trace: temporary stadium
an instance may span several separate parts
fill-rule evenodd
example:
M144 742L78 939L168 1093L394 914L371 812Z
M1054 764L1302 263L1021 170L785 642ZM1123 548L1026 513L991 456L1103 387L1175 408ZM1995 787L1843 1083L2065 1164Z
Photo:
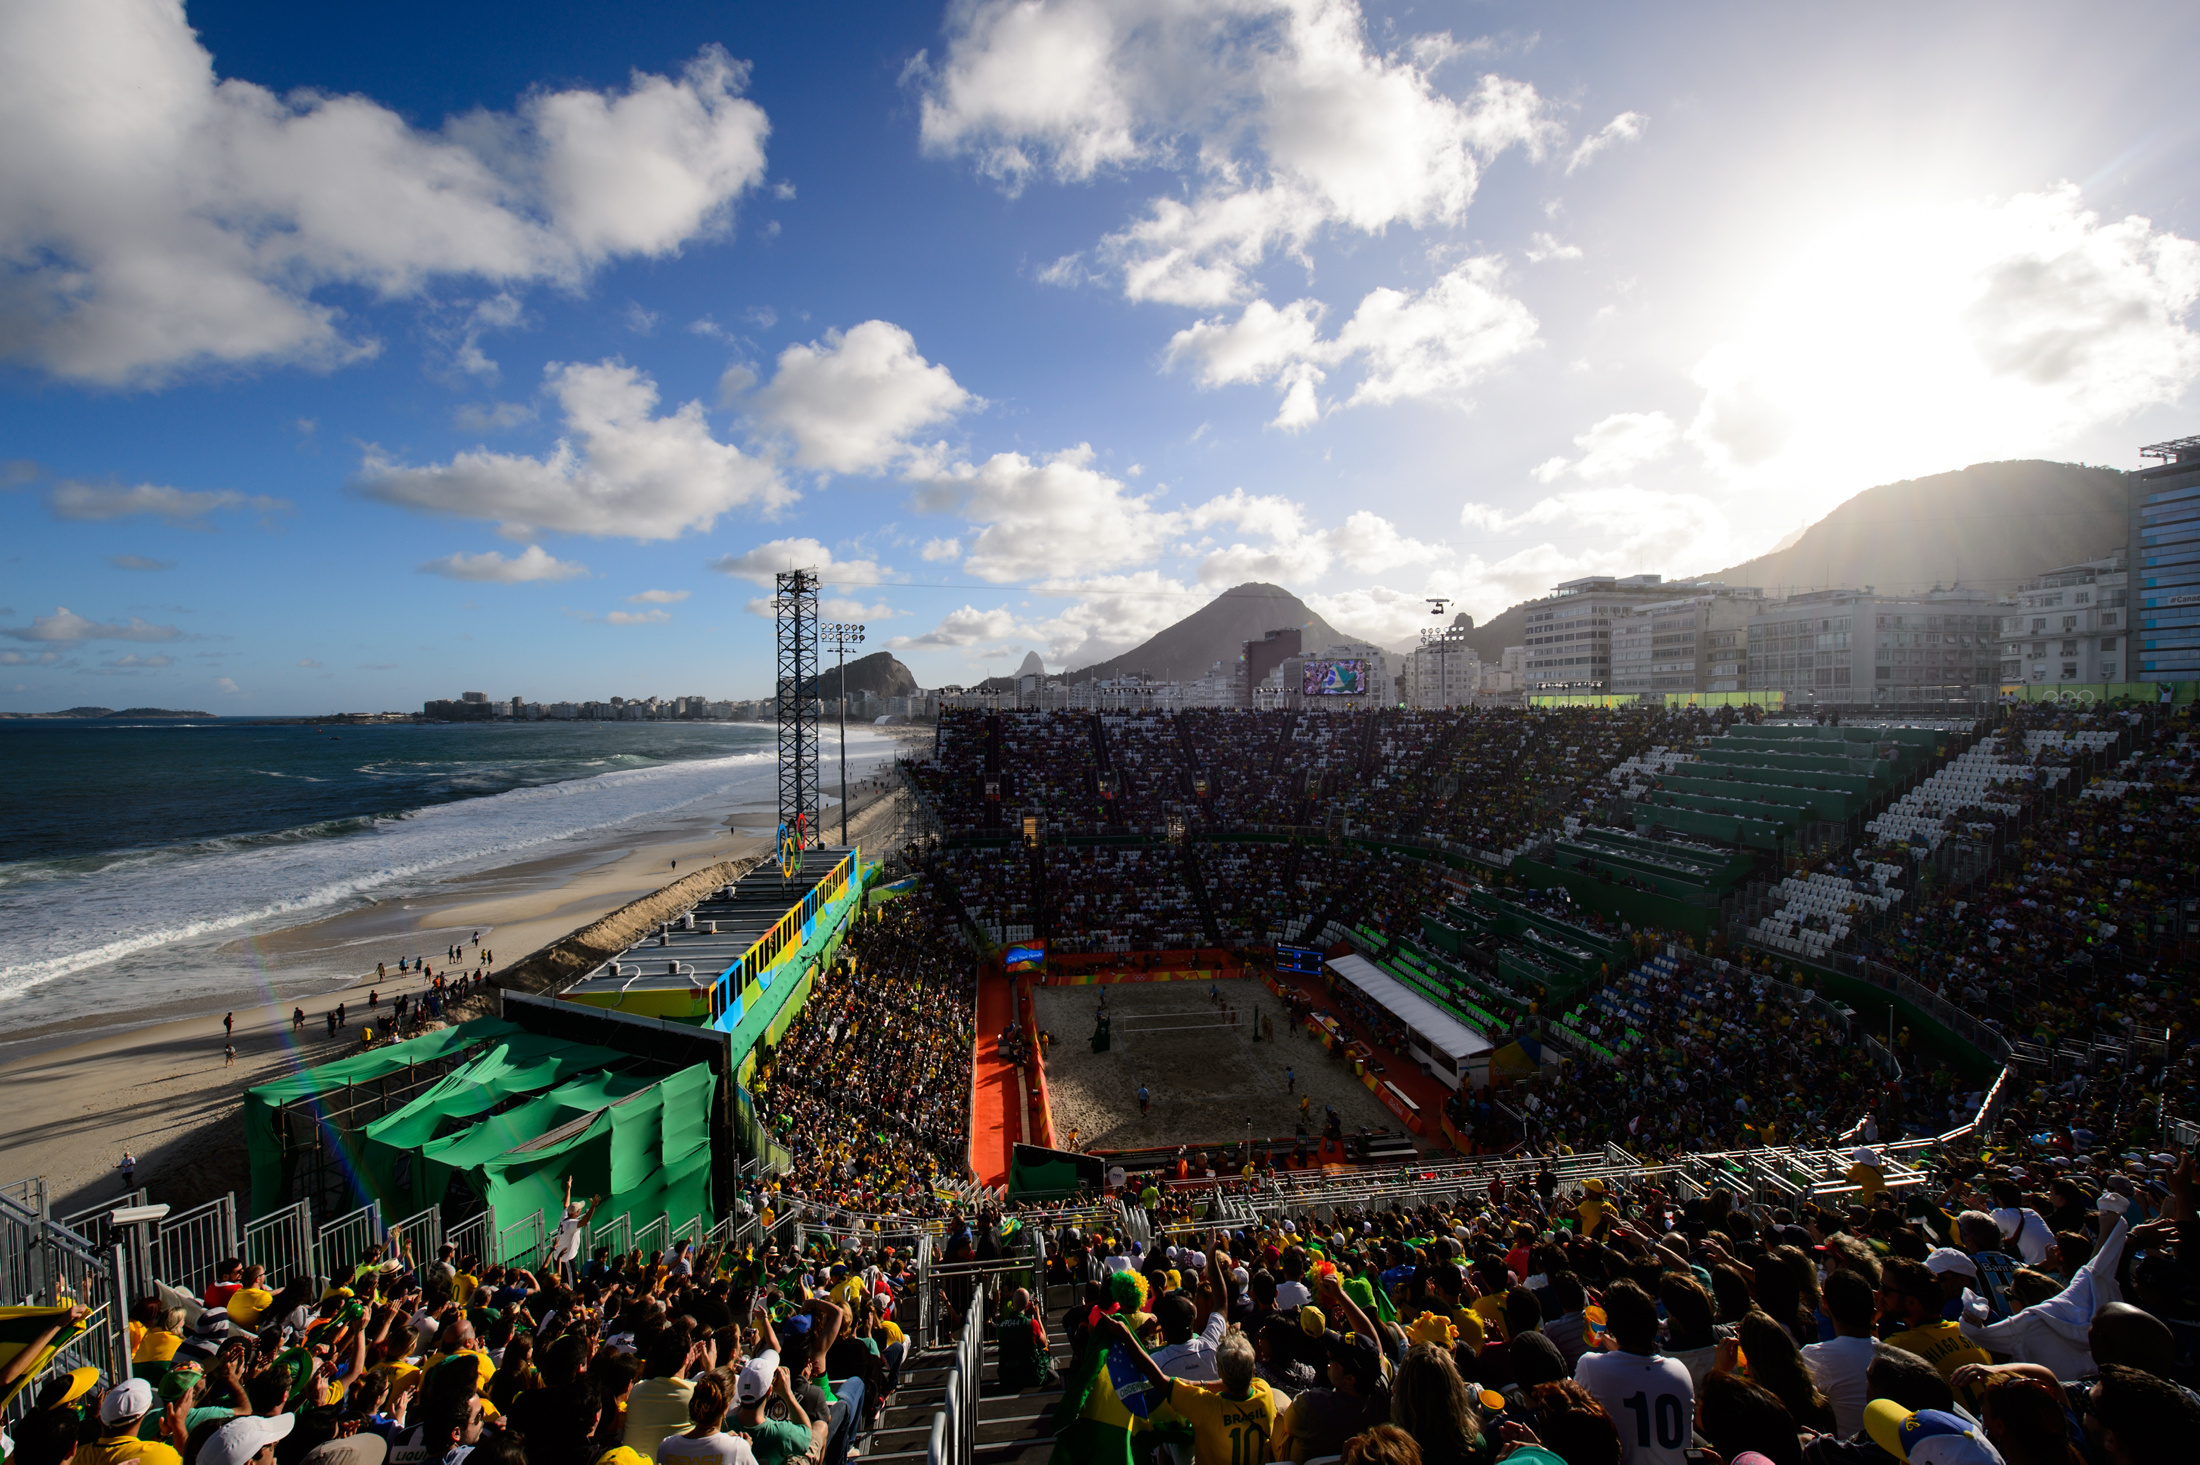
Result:
M1019 1279L1045 1286L1045 1235L1067 1225L1154 1244L1201 1230L1471 1198L1543 1175L1570 1194L1730 1195L1771 1207L1844 1203L1863 1187L1907 1190L1988 1147L2149 1154L2194 1139L2191 964L2199 938L2191 719L2180 708L2012 703L1985 717L1782 718L1761 708L1557 707L1448 712L945 710L932 745L896 770L922 836L892 851L804 843L710 892L615 958L542 991L497 990L488 1012L252 1089L243 1112L252 1191L185 1215L54 1217L27 1186L3 1200L18 1298L74 1274L116 1313L156 1282L195 1293L230 1254L287 1274L343 1275L370 1243L538 1266L567 1194L590 1198L588 1250L662 1255L683 1243L740 1249L906 1245L923 1268L917 1346L936 1350L870 1446L872 1458L1006 1458L1045 1435L1040 1418L979 1407L985 1359L957 1318ZM1016 1241L988 1263L944 1261L943 1241L975 1217L1007 1218ZM123 1343L93 1326L69 1356L126 1369Z

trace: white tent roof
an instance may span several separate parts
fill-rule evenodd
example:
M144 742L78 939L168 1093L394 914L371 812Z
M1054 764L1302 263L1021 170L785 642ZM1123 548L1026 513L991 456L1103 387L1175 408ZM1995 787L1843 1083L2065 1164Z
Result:
M1493 1051L1495 1045L1480 1032L1464 1024L1359 955L1348 955L1330 960L1325 964L1344 980L1417 1034L1427 1047L1450 1058L1455 1069L1468 1059Z

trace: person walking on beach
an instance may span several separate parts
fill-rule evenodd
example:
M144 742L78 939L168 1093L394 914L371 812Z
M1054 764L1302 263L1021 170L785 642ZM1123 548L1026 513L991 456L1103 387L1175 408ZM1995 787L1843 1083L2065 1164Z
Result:
M335 1010L336 1020L336 1026L340 1029L344 1027L346 1022L345 1004L340 1001Z
M233 1043L225 1043L225 1069L233 1067L236 1057L236 1050Z
M370 1014L378 1010L378 989L370 989L369 1000Z
M1142 1116L1148 1113L1150 1106L1150 1095L1146 1086L1142 1083L1137 1092L1137 1098Z
M133 1155L126 1148L117 1167L121 1175L125 1193L135 1190L134 1176L137 1163Z
M1295 1069L1288 1065L1286 1069L1287 1087L1287 1093L1295 1092Z
M225 1039L233 1038L234 1013L230 1012L225 1015L224 1021Z
M301 1030L305 1024L306 1019L302 1007L294 1007L292 1018L294 1033Z

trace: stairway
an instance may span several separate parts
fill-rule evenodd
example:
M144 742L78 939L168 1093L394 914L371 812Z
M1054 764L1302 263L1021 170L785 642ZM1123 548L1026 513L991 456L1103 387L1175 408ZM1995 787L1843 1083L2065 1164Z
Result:
M1073 1359L1062 1322L1080 1293L1074 1283L1048 1285L1044 1307L1056 1378L1046 1387L1017 1393L1002 1392L997 1381L996 1345L989 1336L983 1346L974 1465L1045 1465L1053 1447L1053 1418ZM942 1408L956 1348L951 1345L930 1349L906 1366L900 1382L861 1452L863 1465L919 1465L928 1458L934 1414ZM941 1465L955 1465L952 1435L944 1441Z

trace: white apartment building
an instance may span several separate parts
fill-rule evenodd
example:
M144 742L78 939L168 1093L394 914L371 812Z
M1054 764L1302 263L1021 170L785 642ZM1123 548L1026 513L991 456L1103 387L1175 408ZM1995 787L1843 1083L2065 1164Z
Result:
M2132 681L2129 651L2130 620L2127 561L2121 553L2051 570L2026 583L2002 605L1999 626L1999 672L2002 683L2073 684Z
M1761 590L1707 584L1697 588L1677 587L1676 597L1634 607L1610 619L1611 691L1618 694L1656 695L1671 692L1736 692L1748 689L1748 624L1763 603Z

